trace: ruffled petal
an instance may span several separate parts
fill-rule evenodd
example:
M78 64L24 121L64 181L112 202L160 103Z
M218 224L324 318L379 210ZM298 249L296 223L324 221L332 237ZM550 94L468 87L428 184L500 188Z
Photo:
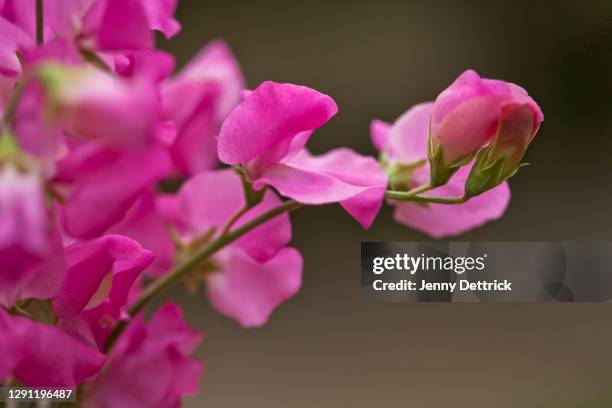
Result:
M255 181L255 186L259 188L265 184L273 186L283 195L305 204L322 204L338 202L366 229L370 226L382 205L387 183L387 177L379 163L373 158L360 155L347 148L339 148L320 156L313 156L305 149L282 164L271 165L263 173L261 177Z
M250 170L256 172L270 164L277 162L288 153L293 138L302 132L311 131L321 126L337 113L337 106L331 97L306 87L290 84L281 84L267 81L261 84L231 112L222 126L218 141L218 150L220 161L229 164L246 163L254 159L259 159Z
M76 387L85 379L97 373L104 363L105 359L103 354L56 327L33 321L27 318L10 315L0 307L0 349L10 349L13 353L11 357L11 372L14 377L26 386L35 387Z
M191 174L211 168L218 161L216 137L222 122L230 111L241 101L240 91L244 86L244 79L237 62L228 46L222 41L216 40L207 45L176 77L165 82L162 91L166 115L177 123L178 136L171 149L172 157L179 170L185 174Z
M264 263L258 263L240 249L234 248L228 248L220 253L216 258L223 269L219 272L214 272L206 278L208 297L215 308L220 312L234 319L244 327L258 327L265 324L273 310L282 303L296 294L301 286L303 261L299 252L293 248L283 248L275 257Z
M166 151L157 145L150 148L136 152L124 152L107 163L105 155L101 151L97 161L88 162L89 156L85 155L79 167L74 162L75 168L92 167L89 172L78 176L78 180L63 209L64 225L67 232L71 235L82 238L90 238L98 236L115 224L122 220L128 210L139 196L153 184L169 172L171 164Z

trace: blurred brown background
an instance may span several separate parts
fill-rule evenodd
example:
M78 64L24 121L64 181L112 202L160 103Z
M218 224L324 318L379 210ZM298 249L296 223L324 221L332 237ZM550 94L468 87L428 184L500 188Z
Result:
M548 2L542 1L305 1L297 2L180 0L178 15L184 29L173 41L161 43L183 64L209 40L222 37L231 45L252 88L266 79L309 85L336 98L341 113L313 136L309 145L316 154L344 144L364 153L375 153L369 143L368 126L373 117L392 121L412 104L433 98L463 70L474 67L481 75L522 84L542 107L546 119L526 158L533 164L510 181L514 196L504 219L459 237L463 240L518 241L557 240L612 240L612 143L610 105L612 69L610 56L612 9L611 1ZM208 334L198 353L207 366L199 397L186 400L186 407L612 407L612 304L493 305L489 304L360 304L359 242L363 240L400 241L425 240L429 238L392 222L390 208L382 211L374 227L366 233L337 206L304 209L294 214L294 245L302 250L305 260L304 286L298 296L278 309L264 328L247 332L212 310L203 297L188 297L179 289L169 295L185 306L190 323Z

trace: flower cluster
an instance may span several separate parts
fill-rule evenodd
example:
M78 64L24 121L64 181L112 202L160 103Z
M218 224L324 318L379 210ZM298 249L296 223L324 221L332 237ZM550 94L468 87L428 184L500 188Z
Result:
M386 199L394 208L397 221L437 238L459 234L503 215L511 194L506 180L514 174L543 119L541 110L520 86L482 78L468 70L432 102L415 105L392 124L376 120L371 124L371 138L381 157L364 156L346 147L315 156L305 147L313 133L334 117L339 108L330 96L305 86L267 81L249 91L234 55L223 41L213 41L175 75L173 56L155 48L155 30L170 38L181 29L173 15L177 0L44 0L37 16L37 0L5 0L0 3L0 303L0 381L31 386L76 387L82 407L172 407L180 405L181 396L196 394L202 367L191 355L202 337L188 327L177 305L166 304L145 322L141 311L148 301L179 280L192 292L203 290L214 308L246 328L264 325L276 307L300 291L303 263L299 250L289 246L293 232L288 212L304 205L339 204L364 228L369 229Z

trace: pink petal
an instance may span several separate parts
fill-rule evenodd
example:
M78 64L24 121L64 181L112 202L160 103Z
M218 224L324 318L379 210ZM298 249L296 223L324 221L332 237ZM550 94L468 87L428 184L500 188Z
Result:
M194 395L197 391L203 366L198 361L188 356L201 340L202 336L187 326L180 310L176 305L168 304L159 309L153 316L148 323L144 323L141 315L135 318L130 324L111 351L104 371L89 384L84 399L83 408L102 408L111 407L134 408L145 407L160 408L180 406L181 396L186 395Z
M231 112L221 128L218 141L218 150L220 161L229 164L246 163L259 157L257 167L263 168L282 159L289 151L292 139L302 132L311 131L325 124L337 111L337 106L331 97L306 87L290 84L282 84L271 82L264 82L259 86L240 104Z
M195 239L207 233L213 228L219 234L231 217L242 208L244 201L240 178L230 169L202 172L193 177L183 184L177 195L178 206L183 224L188 229L184 231L180 230L181 225L177 226L187 240Z
M17 75L21 73L21 65L16 52L18 50L25 46L31 46L34 42L33 38L20 28L4 18L0 15L0 75L13 76Z
M283 213L249 232L237 240L233 245L240 247L258 262L264 262L275 256L279 250L288 244L291 239L292 233L290 220L288 213ZM254 219L258 216L280 205L281 201L273 191L267 191L261 203L244 214L235 225L234 229Z
M425 102L413 106L395 121L389 133L387 144L384 151L391 160L403 163L413 163L427 158L428 135L430 122L430 116L434 105L433 102Z
M97 373L101 368L105 359L104 355L57 328L22 317L11 316L0 307L0 327L2 334L0 338L0 350L9 348L13 351L12 360L12 375L24 385L32 387L76 387L85 379Z
M432 128L432 133L444 149L444 160L447 165L459 159L485 145L494 137L501 109L504 103L510 100L510 95L490 95L474 97L462 103L444 117L443 121L436 126Z
M88 138L105 140L119 146L138 147L152 141L156 124L161 118L161 100L155 83L146 79L128 80L111 76L99 70L93 69L65 69L61 71L65 75L65 81L60 82L61 87L59 91L51 95L52 101L56 106L58 119L64 123L70 134Z
M379 152L383 151L387 143L390 130L391 130L392 124L376 119L371 121L370 128L370 132L371 140L374 146Z
M97 40L97 46L99 50L106 51L122 51L146 48L153 48L154 44L154 37L150 29L148 15L142 0L106 0L106 6L98 27Z
M11 306L18 300L28 297L48 298L54 295L62 284L64 274L63 245L55 224L50 218L50 213L44 198L43 181L37 173L22 173L7 163L0 172L0 305Z
M71 245L66 249L68 267L63 287L53 300L54 309L59 317L79 314L86 309L90 309L106 301L119 308L125 305L130 288L136 279L144 269L150 265L154 257L153 253L145 249L137 242L121 235L108 235L100 238ZM103 297L94 299L99 293L100 286L108 275L112 276L111 284Z
M240 249L228 248L218 254L218 261L222 268L222 272L215 272L207 277L207 291L210 301L218 311L234 319L244 327L259 327L265 323L274 309L297 293L301 285L303 260L299 252L293 248L284 248L273 258L265 263L258 263Z
M166 114L176 122L178 129L178 136L171 150L174 161L182 173L189 174L212 168L217 161L217 149L216 138L222 121L240 100L240 91L245 84L239 67L228 46L220 41L214 41L207 45L175 78L165 82L162 90Z
M484 80L473 70L466 70L446 89L438 95L435 102L435 106L432 113L432 124L436 125L442 121L450 112L464 102L475 97L491 95L506 95L510 93L510 89L504 81L492 80Z
M274 187L283 195L305 204L322 204L338 202L366 229L370 226L382 205L387 183L387 177L379 163L373 158L360 155L347 148L339 148L317 157L311 155L305 149L284 163L270 166L263 172L262 177L255 181L256 187L266 184Z
M203 172L193 177L182 186L177 196L177 203L172 205L170 200L165 199L163 211L185 240L190 241L198 238L214 229L218 236L231 218L235 214L244 206L244 199L242 186L239 176L229 169L215 171ZM281 214L244 235L233 244L242 248L254 258L259 261L264 261L273 256L291 240L291 226L288 214ZM280 204L280 200L273 191L267 191L262 202L244 214L236 223L233 229L238 227Z
M149 23L149 27L162 32L167 39L171 38L179 32L181 28L180 24L173 16L177 6L177 0L141 0L143 6L147 15Z
M107 164L103 161L98 171L83 175L78 181L64 208L64 224L67 232L73 236L85 238L98 236L106 230L123 219L127 211L139 196L155 182L167 174L170 168L170 163L167 154L162 148L155 146L143 151L124 153L114 160Z
M122 309L126 304L130 289L143 270L150 265L154 257L153 253L142 248L140 244L126 237L118 235L109 235L101 238L71 245L67 249L68 267L63 287L53 299L53 308L60 319L76 317L81 317L87 322L98 345L102 349L105 341L116 321L120 318Z
M157 83L169 77L174 69L175 63L173 55L164 51L143 49L131 52L127 54L119 55L113 55L115 72L124 77L145 77L156 83Z
M153 191L146 191L128 211L125 218L118 224L110 229L108 233L124 235L133 239L140 243L146 249L151 251L155 254L155 258L151 266L147 269L147 273L155 276L159 276L168 271L173 265L174 251L174 244L168 234L168 231L163 219L156 206L156 198Z

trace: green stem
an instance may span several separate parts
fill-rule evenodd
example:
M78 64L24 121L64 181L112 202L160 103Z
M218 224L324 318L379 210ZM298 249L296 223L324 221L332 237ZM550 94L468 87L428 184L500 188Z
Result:
M431 184L429 182L428 184L422 185L418 187L412 189L406 192L407 197L408 196L412 196L413 195L415 196L419 194L430 190L433 188Z
M386 198L393 199L401 201L409 201L425 203L452 204L459 204L464 203L470 199L466 197L452 198L429 197L410 194L410 192L392 191L387 191L385 195Z
M228 235L230 231L232 226L252 207L246 203L241 209L232 216L224 228L222 232L222 236L226 236Z
M2 117L0 126L1 126L0 132L3 134L9 131L19 102L23 94L28 78L22 77L16 84L12 94L6 106Z
M197 266L223 248L260 225L279 215L293 210L299 208L302 204L289 200L244 224L232 231L220 236L215 240L195 253L189 258L162 277L154 281L148 286L145 289L141 295L132 305L128 311L131 317L139 312L154 298L167 289ZM123 320L112 332L106 344L107 351L116 340L121 332L128 324Z
M44 17L43 0L36 0L36 41L39 46L43 44L44 40Z

